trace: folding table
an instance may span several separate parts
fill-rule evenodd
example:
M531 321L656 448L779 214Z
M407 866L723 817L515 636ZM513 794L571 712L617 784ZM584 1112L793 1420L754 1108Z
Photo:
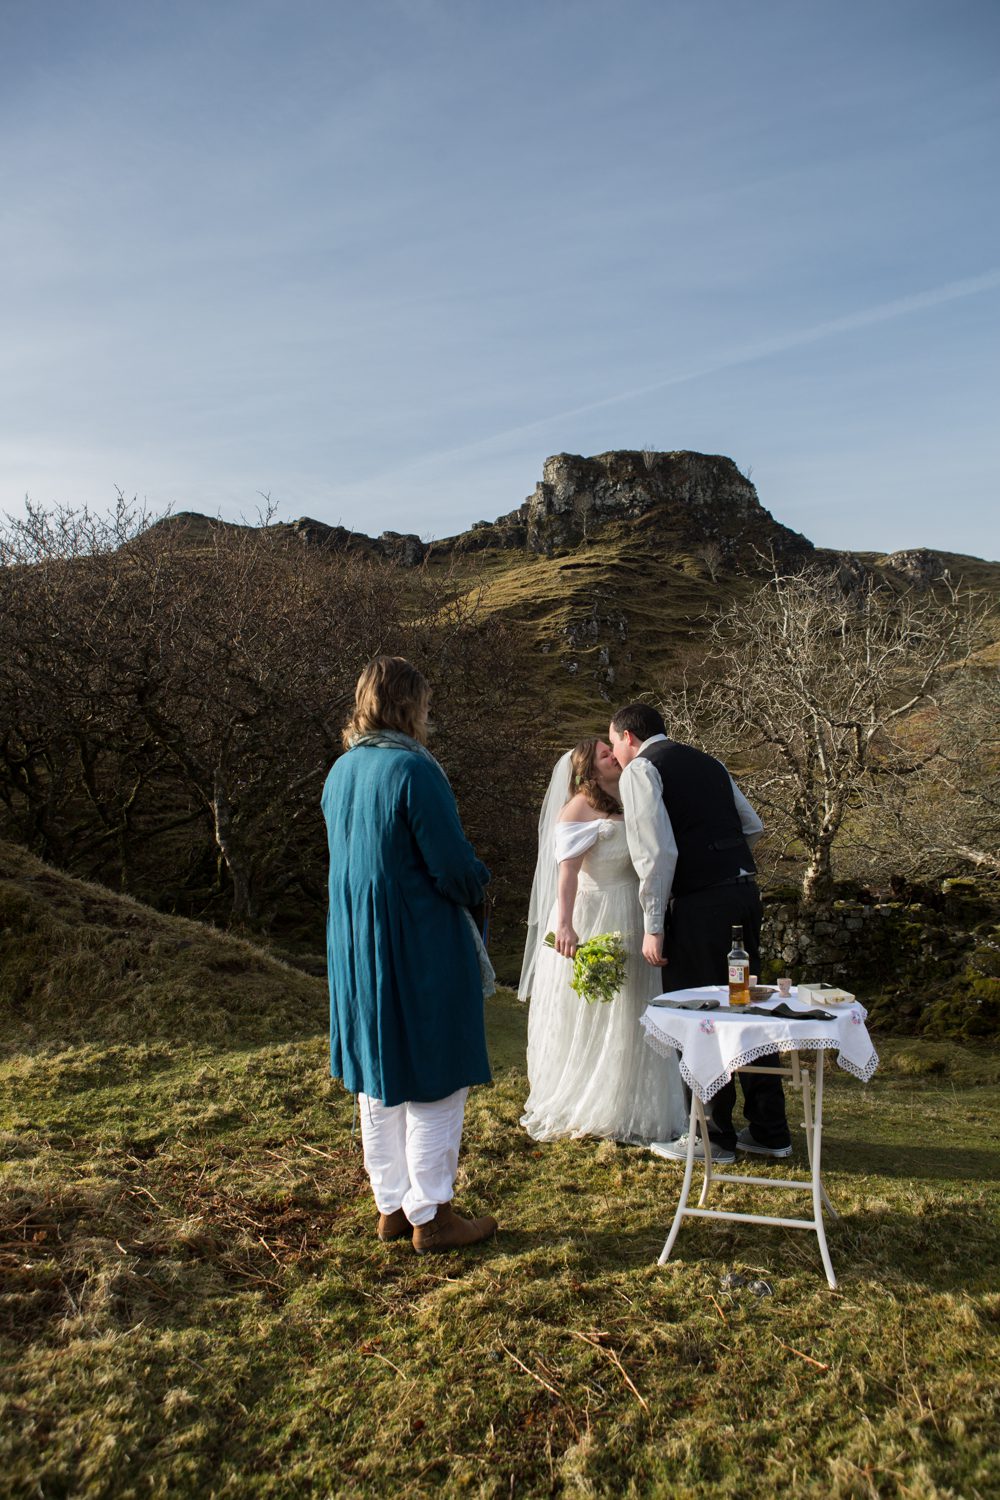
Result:
M823 1088L825 1053L834 1050L840 1066L866 1083L873 1076L879 1061L864 1023L868 1014L858 1002L837 1009L832 1020L790 1019L769 1015L752 1015L728 1005L728 987L711 986L668 993L653 1000L641 1017L647 1043L660 1053L678 1055L681 1074L692 1092L687 1155L679 1201L668 1237L658 1260L661 1265L668 1260L685 1217L711 1218L803 1229L816 1233L829 1287L837 1286L824 1227L823 1209L837 1217L824 1188L821 1175ZM704 1105L738 1072L778 1073L802 1092L806 1142L810 1173L808 1181L722 1172L712 1165L710 1151L705 1151L703 1184L697 1207L688 1206L695 1161L696 1136L709 1140ZM712 1184L731 1182L812 1195L812 1218L740 1213L706 1207ZM768 1070L754 1065L758 1058L776 1052L789 1055L789 1067ZM707 1009L670 1008L678 1002L702 1003L715 1000L719 1008ZM813 1103L809 1065L802 1063L801 1054L814 1054L815 1098ZM794 1010L805 1010L794 988L786 1003ZM772 1009L783 1001L776 995L754 1009Z

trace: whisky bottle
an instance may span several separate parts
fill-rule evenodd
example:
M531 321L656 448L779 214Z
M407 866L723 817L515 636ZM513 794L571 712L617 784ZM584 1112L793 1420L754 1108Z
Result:
M729 1004L732 1008L750 1004L749 956L743 946L743 926L732 926L732 946L728 956L728 974Z

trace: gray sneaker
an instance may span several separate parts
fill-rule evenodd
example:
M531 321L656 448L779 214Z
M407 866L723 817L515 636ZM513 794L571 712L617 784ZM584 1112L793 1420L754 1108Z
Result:
M779 1147L766 1146L757 1142L753 1137L749 1127L740 1130L737 1137L737 1149L777 1159L787 1158L793 1153L791 1144Z
M649 1142L649 1148L652 1153L664 1159L672 1161L686 1161L689 1136L685 1133L677 1139L669 1142ZM731 1164L736 1160L734 1151L723 1147L715 1142L710 1142L711 1160L718 1164ZM704 1149L702 1140L697 1139L694 1148L694 1160L704 1161Z

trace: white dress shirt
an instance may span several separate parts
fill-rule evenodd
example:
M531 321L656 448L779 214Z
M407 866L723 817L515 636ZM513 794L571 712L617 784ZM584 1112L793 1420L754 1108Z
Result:
M623 806L629 852L640 883L639 895L644 915L644 929L647 934L662 934L666 908L669 901L678 855L676 841L663 798L662 780L656 766L640 753L648 745L667 740L667 736L658 733L643 742L640 751L624 770L619 783L619 793ZM730 776L736 808L747 843L752 848L763 832L763 823Z

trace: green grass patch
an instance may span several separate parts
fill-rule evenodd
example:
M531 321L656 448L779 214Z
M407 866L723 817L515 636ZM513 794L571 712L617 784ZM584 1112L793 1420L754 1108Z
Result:
M36 1052L97 1039L129 1049L139 1042L188 1040L192 1045L269 1041L295 1037L324 1025L327 992L322 982L283 963L250 942L200 923L166 915L106 888L70 877L8 842L0 841L0 1046Z
M457 1199L466 1210L495 1210L502 1224L496 1242L458 1256L418 1259L407 1243L379 1245L349 1099L327 1078L324 1034L261 1042L96 1039L63 1048L9 1047L0 1068L0 1441L5 1493L15 1496L627 1495L985 1496L998 1492L996 1413L998 1087L996 1057L947 1044L893 1043L867 1089L833 1070L827 1092L826 1184L842 1216L829 1235L840 1287L828 1291L812 1236L740 1224L686 1226L669 1266L657 1268L681 1173L639 1149L589 1140L536 1145L518 1127L524 1096L524 1008L505 992L488 1006L496 1082L471 1096ZM734 1269L768 1282L769 1296L721 1284ZM759 1209L774 1200L751 1188L743 1201Z

